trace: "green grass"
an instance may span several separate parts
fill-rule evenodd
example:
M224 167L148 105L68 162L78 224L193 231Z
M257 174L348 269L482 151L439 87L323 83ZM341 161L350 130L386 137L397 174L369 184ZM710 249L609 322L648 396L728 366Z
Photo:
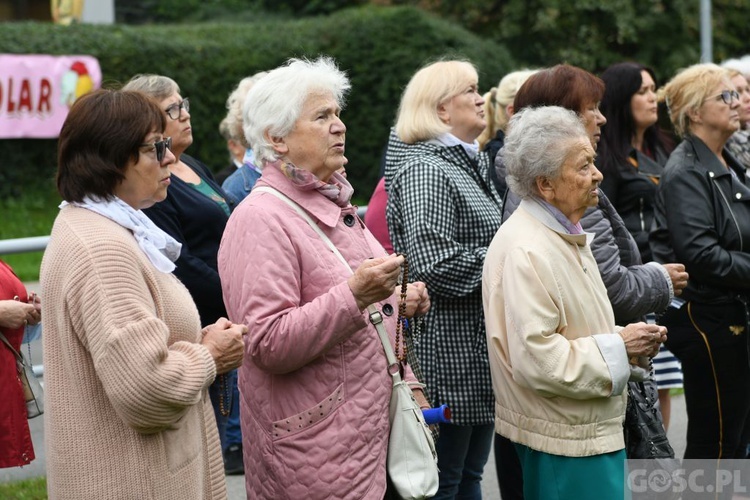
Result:
M40 500L47 499L47 485L45 476L21 481L0 484L0 498L11 500Z
M6 239L49 235L60 204L60 197L54 190L23 194L23 197L0 200L0 240ZM22 281L37 281L39 276L39 269L43 252L20 254L0 255L1 259L10 265Z

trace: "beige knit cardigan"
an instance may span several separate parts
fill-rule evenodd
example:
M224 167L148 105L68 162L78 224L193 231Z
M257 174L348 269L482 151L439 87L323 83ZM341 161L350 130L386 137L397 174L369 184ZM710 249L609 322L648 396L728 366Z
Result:
M110 220L83 208L67 206L58 214L41 267L44 330L45 395L46 399L45 432L49 499L221 499L227 496L218 434L207 391L216 374L215 364L207 349L199 344L201 333L198 312L186 288L172 274L159 273L140 250L131 232Z

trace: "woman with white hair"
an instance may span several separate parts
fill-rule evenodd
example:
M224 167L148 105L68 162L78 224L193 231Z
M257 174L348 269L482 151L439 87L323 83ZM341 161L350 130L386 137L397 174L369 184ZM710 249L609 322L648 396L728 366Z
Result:
M419 361L433 406L445 404L452 409L452 423L440 423L440 434L437 445L440 486L435 498L481 498L481 478L491 447L493 432L493 398L487 354L481 297L481 273L487 246L500 225L502 201L489 177L489 160L486 152L480 152L476 139L485 128L484 101L478 90L478 75L473 65L467 61L445 60L425 66L412 77L404 92L386 154L385 180L388 193L387 220L394 248L408 257L410 273L427 284L434 302L432 310L425 319L425 331L414 339L414 351Z
M264 169L251 195L235 210L227 226L219 253L219 271L230 318L245 318L249 325L245 362L240 372L241 416L248 498L303 498L308 499L383 498L386 493L386 458L389 430L389 403L392 385L382 344L366 309L372 304L382 315L388 334L394 339L400 303L394 292L405 257L387 254L358 217L350 200L353 190L341 172L345 164L345 125L339 117L350 81L329 57L312 61L292 59L257 82L245 98L244 131ZM410 284L401 311L407 317L424 314L431 304L423 283ZM428 407L420 385L407 367L404 375L422 406ZM349 264L343 265L317 231L326 235Z
M597 205L602 176L594 164L595 152L578 114L558 106L524 109L511 118L502 156L506 169L509 189L523 201L496 234L486 254L482 283L492 381L496 397L495 418L497 431L514 443L522 466L525 499L571 498L582 499L624 498L624 446L623 425L627 395L626 384L631 377L646 377L647 356L654 356L667 335L664 327L637 322L618 330L606 289L588 243L593 235L584 232L579 222L587 208Z

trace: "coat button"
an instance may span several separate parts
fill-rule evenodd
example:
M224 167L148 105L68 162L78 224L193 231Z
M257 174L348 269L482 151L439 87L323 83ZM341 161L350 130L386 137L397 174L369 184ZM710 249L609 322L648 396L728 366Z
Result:
M709 172L709 177L713 178L715 174L713 172Z
M394 312L393 306L391 304L387 303L385 304L384 304L382 308L382 312L387 316L391 316Z
M736 193L736 195L735 195L737 199L741 199L742 196L741 193Z
M351 214L347 214L344 218L343 220L346 226L351 227L353 227L355 223L355 219L353 215Z

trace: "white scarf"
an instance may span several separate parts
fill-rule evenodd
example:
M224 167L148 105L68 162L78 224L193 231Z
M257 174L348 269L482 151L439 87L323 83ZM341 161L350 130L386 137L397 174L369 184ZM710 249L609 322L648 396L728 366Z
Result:
M479 150L479 144L476 140L472 143L467 143L458 138L454 135L450 133L445 133L428 142L431 142L448 147L451 147L457 145L461 145L469 156L469 157L476 160Z
M176 267L174 263L179 257L182 245L176 240L157 226L140 210L135 209L116 196L111 201L101 200L87 196L82 201L70 203L71 205L90 210L107 218L132 231L138 245L157 270L166 273L172 273ZM66 206L69 202L63 201L59 208Z

